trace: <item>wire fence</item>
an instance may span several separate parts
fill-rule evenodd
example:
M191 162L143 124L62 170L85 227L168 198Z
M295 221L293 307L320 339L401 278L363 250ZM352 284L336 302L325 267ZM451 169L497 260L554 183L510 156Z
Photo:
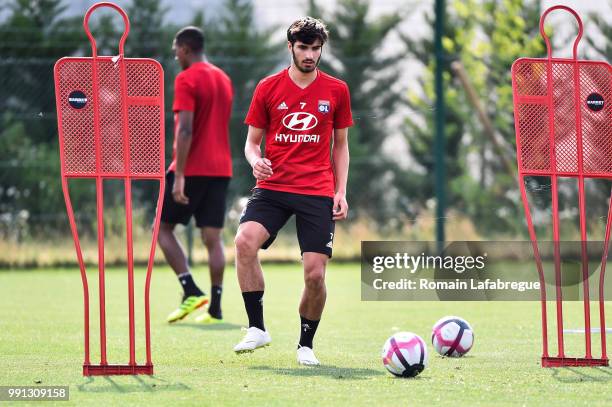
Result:
M447 102L445 158L448 176L443 187L448 193L448 211L444 217L434 217L436 187L433 128L435 95L432 89L433 50L430 36L431 6L413 9L414 17L399 11L389 15L369 14L367 1L353 3L360 10L353 10L341 1L322 14L332 33L322 59L321 69L348 82L355 125L349 132L351 159L348 190L349 220L341 225L349 238L341 247L351 247L351 256L357 253L360 239L433 239L436 221L445 220L448 238L475 239L500 233L515 237L526 231L519 223L522 210L512 174L499 172L499 157L482 133L482 125L465 98L465 91L449 67L443 68ZM0 199L0 248L0 252L11 256L26 245L42 253L44 244L70 240L60 182L58 142L52 67L60 56L90 56L90 47L79 18L63 15L59 7L53 15L35 16L42 11L23 2L12 1L14 7L2 9L6 16L21 13L19 18L0 19ZM231 76L235 92L230 128L234 175L229 191L226 241L230 241L244 202L254 184L251 170L242 153L247 129L243 122L257 81L290 63L280 26L261 26L251 2L223 2L223 18L212 20L194 12L192 24L207 26L207 57ZM496 129L512 146L512 120L508 66L501 62L515 60L517 50L531 43L523 27L537 25L524 21L538 15L536 2L525 2L522 9L536 10L507 19L507 13L491 13L496 22L492 27L458 2L448 9L448 44L456 50L442 61L461 60L474 86ZM171 156L173 136L172 96L174 79L180 69L172 54L171 44L178 27L169 23L159 2L134 0L133 18L126 50L127 57L154 57L164 66L165 100L166 166ZM71 182L71 195L77 211L79 230L87 239L96 237L95 190L90 182ZM134 186L135 223L143 237L147 233L154 211L156 184L143 182ZM123 232L122 186L109 181L105 187L107 231L119 238ZM113 55L123 26L118 18L91 20L100 55ZM503 38L525 38L514 46L491 50L490 44ZM501 11L519 1L486 3ZM408 27L404 23L417 20L421 23ZM484 54L475 58L474 49Z
M65 213L59 180L59 159L54 87L52 73L56 58L42 57L8 57L0 60L0 163L0 238L21 241L66 233ZM230 126L234 176L230 187L228 207L233 208L247 195L254 184L250 168L242 153L247 128L242 123L247 112L251 91L257 79L253 78L236 84L237 92L245 95L234 102ZM172 110L173 79L180 69L176 61L169 56L159 59L165 71L166 165L170 163L173 137L173 114ZM386 116L370 109L357 109L353 111L355 123L359 124L369 122L371 126L384 128ZM146 214L151 215L153 210L152 186L135 187L135 203L139 202ZM376 153L352 156L351 168L366 174L369 166L376 165L381 159ZM230 66L247 67L258 61L245 57L210 55L210 60ZM84 212L80 214L85 233L93 231L91 211L95 208L91 202L84 199ZM77 186L76 206L80 196L94 193L91 186ZM353 213L367 204L361 203L353 207ZM15 80L17 70L22 80ZM353 189L356 194L364 191ZM358 188L366 189L367 184ZM111 206L120 202L110 202ZM46 44L47 50L52 44Z

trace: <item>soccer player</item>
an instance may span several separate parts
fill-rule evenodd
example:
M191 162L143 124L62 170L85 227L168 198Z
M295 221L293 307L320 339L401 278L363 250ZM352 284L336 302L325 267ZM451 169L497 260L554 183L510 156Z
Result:
M320 321L326 299L325 273L328 260L332 254L335 221L347 218L348 205L345 197L349 163L348 128L353 125L347 84L317 69L328 33L323 23L311 17L305 17L294 22L287 31L288 49L292 57L291 67L260 81L255 90L245 123L249 125L245 153L257 182L243 214L235 240L237 273L250 326L243 340L234 347L236 353L248 352L271 343L271 338L264 325L263 310L264 278L258 258L259 248L267 249L275 239L278 232L292 215L296 216L297 234L303 261L305 284L299 307L300 323L300 337L297 352L298 363L306 365L319 365L313 350L313 339ZM265 134L265 158L259 148Z
M201 30L195 27L185 27L176 34L173 44L173 50L182 70L175 79L175 92L173 105L175 128L172 163L169 167L158 241L167 261L176 274L184 291L183 300L179 307L168 316L167 321L171 323L182 319L197 309L209 303L209 298L196 284L191 274L185 254L174 233L175 226L178 222L186 226L193 215L208 253L211 287L210 305L207 312L197 317L195 322L208 323L222 322L221 298L225 259L221 235L225 214L227 189L232 173L232 166L229 142L229 124L233 94L232 84L228 76L219 68L204 60L204 36Z

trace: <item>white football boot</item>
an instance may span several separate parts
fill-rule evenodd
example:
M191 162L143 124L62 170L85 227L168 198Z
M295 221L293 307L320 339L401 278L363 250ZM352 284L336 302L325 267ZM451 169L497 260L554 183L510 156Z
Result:
M298 345L297 354L297 360L300 365L315 366L321 365L319 361L316 357L312 349L311 348Z
M247 332L242 341L237 344L234 348L235 353L253 352L255 349L269 345L271 341L271 337L269 333L260 329L256 327L251 327L246 330Z

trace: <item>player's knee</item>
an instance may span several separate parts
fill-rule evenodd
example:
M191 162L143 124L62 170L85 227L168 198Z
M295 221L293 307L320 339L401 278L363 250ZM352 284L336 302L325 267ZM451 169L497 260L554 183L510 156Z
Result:
M167 224L163 223L161 223L159 227L158 238L158 243L162 245L172 236L174 228L174 225Z
M209 251L219 247L221 244L221 239L219 238L215 238L217 239L208 239L204 240L204 244L205 246Z
M220 234L218 233L213 234L209 233L208 234L203 232L202 235L202 239L204 244L208 250L211 250L217 247L222 244L222 242Z
M312 289L316 290L322 288L325 284L325 269L319 265L318 266L314 266L306 270L305 277L305 284L308 289Z
M256 245L254 237L244 231L240 231L236 236L234 241L236 249L236 255L239 257L252 257L256 256L258 248Z

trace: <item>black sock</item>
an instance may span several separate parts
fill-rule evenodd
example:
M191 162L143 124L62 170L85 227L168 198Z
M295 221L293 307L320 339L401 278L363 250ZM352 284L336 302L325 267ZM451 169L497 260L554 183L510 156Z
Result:
M313 348L313 339L320 321L321 320L315 321L307 319L302 316L300 316L301 321L301 325L299 345L305 347Z
M249 292L243 292L242 294L245 306L246 311L248 315L249 323L249 327L256 327L264 331L265 329L263 319L263 297L264 291L253 291Z
M183 273L177 277L183 288L184 292L184 299L190 296L200 296L204 294L198 287L195 283L191 274L192 273Z
M210 305L208 309L208 313L213 317L217 319L222 319L221 302L222 286L214 285L211 288L211 300Z

